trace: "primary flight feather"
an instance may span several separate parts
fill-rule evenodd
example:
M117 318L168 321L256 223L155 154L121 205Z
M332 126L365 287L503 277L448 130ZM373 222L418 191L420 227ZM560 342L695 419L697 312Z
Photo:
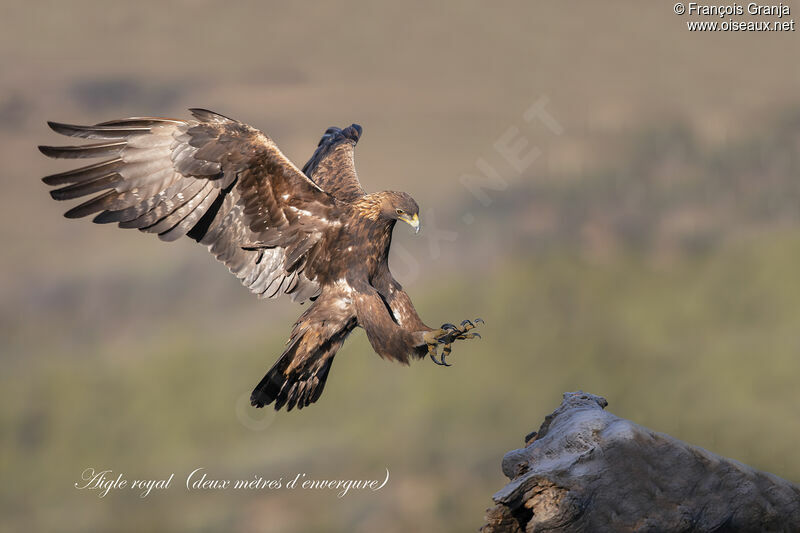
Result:
M87 145L55 147L39 146L42 153L53 158L102 158L101 162L42 178L57 201L92 196L64 214L70 219L95 214L94 221L156 234L167 242L186 236L202 244L250 290L261 297L291 296L294 301L314 301L295 323L284 352L253 391L250 402L259 408L274 402L275 409L309 406L322 393L334 356L354 327L363 327L374 350L383 357L405 363L428 354L438 364L444 365L454 340L478 337L470 320L433 329L423 324L408 296L389 271L388 256L395 221L403 220L419 231L418 205L407 193L390 191L365 194L354 168L354 148L363 130L356 123L344 129L328 128L311 158L300 171L277 147L269 137L255 128L211 111L192 108L193 120L143 117L117 120L86 127L49 122L51 129L66 136L97 140Z

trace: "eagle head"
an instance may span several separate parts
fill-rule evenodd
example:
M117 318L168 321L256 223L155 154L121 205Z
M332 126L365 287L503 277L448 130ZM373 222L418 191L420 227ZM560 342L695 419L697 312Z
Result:
M380 211L380 217L389 220L401 220L409 224L418 233L420 228L419 213L419 207L415 200L406 192L387 191L383 195Z

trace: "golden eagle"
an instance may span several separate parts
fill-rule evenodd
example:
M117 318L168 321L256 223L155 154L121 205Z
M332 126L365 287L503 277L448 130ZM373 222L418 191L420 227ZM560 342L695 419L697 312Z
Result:
M388 255L395 221L403 220L419 231L418 205L408 193L389 191L365 194L354 168L354 148L363 130L356 123L344 129L332 127L325 132L314 153L301 172L266 134L243 123L204 109L192 109L193 120L144 117L121 119L85 127L49 122L51 129L67 136L101 140L92 144L59 147L39 146L41 153L54 158L102 158L101 162L42 178L47 185L60 187L50 192L55 200L67 200L99 193L64 214L69 219L97 213L93 221L157 234L161 240L172 241L185 235L207 247L248 288L262 298L289 294L295 301L314 301L295 323L285 351L253 391L250 402L257 408L275 402L275 409L307 406L320 398L335 354L355 326L363 327L373 348L380 356L407 364L411 358L430 355L434 362L444 366L454 340L478 337L470 320L433 329L423 324L410 299L388 269Z

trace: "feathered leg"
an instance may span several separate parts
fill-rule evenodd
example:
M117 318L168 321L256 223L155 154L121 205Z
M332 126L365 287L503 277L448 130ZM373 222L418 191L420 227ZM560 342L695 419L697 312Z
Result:
M288 412L296 406L300 409L316 401L323 391L334 356L356 324L355 317L342 311L335 298L323 294L296 322L286 349L251 394L251 404L256 407L262 407L275 402L274 409L279 410L285 405Z

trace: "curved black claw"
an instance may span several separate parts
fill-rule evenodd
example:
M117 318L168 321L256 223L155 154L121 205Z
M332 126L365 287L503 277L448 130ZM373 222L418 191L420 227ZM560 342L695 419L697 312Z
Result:
M444 347L441 356L441 361L444 366L451 366L453 365L447 363L445 359L451 352L452 350L452 345L451 343L447 343Z
M429 354L430 358L436 365L443 366L451 366L446 363L438 361L435 357L436 353L433 351L429 350Z
M477 318L473 321L477 324L478 323L485 324L485 322L484 320L480 318Z

